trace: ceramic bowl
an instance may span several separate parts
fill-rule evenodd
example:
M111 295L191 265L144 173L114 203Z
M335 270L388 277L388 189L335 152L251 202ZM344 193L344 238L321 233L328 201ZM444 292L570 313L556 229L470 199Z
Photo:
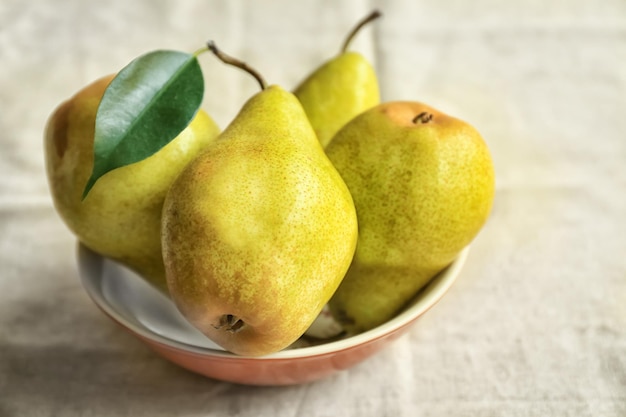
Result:
M243 384L258 385L284 385L304 383L326 377L340 370L349 368L369 357L406 332L413 323L442 297L454 282L467 256L467 247L454 262L431 281L415 298L406 309L387 322L369 331L356 335L312 342L310 338L304 337L288 349L262 357L243 357L224 351L189 324L170 300L131 271L119 264L97 254L79 244L78 249L79 268L83 286L93 301L107 316L137 337L164 358L186 369L215 379ZM333 322L325 314L321 314L314 326L317 332L332 331Z

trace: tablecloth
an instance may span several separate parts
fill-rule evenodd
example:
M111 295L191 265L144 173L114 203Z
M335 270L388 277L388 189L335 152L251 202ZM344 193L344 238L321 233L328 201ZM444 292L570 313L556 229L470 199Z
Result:
M319 416L626 416L626 116L626 2L619 0L522 1L460 0L319 1L113 0L102 2L77 0L39 1L3 0L0 4L0 398L0 416ZM473 244L466 264L451 291L406 334L383 351L355 367L311 384L287 387L249 387L203 378L166 362L102 314L89 299L80 284L76 260L76 240L53 209L45 175L42 140L45 121L56 105L92 80L120 69L138 55L156 49L195 50L214 38L224 50L258 68L269 82L291 88L315 66L337 53L348 28L375 7L385 16L364 30L352 45L376 66L384 100L419 100L472 123L482 133L492 152L498 178L493 214ZM208 82L203 106L224 128L244 101L258 89L253 79L205 55L200 58Z

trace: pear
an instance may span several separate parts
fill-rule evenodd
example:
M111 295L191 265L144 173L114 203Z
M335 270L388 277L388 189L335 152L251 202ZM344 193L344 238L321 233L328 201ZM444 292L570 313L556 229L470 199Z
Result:
M359 23L349 34L341 50L340 54L325 62L297 86L294 93L301 103L313 127L322 146L326 147L337 131L346 123L360 113L380 103L379 86L374 68L361 53L348 51L349 44L358 31L367 23L382 15L378 11L374 11Z
M328 304L333 314L351 334L366 331L387 321L400 311L430 279L453 261L460 251L472 241L487 220L494 197L494 169L488 148L478 132L469 124L418 102L392 102L379 105L358 116L341 129L326 149L326 153L345 181L353 197L359 221L359 236L355 255L347 275Z
M201 109L189 126L171 142L154 155L140 162L116 169L103 176L95 185L85 200L81 201L84 188L92 170L95 121L99 103L113 75L102 78L85 87L59 106L50 116L45 131L45 157L48 180L54 204L63 221L84 245L97 252L120 262L132 269L161 291L167 291L161 251L160 234L161 211L166 192L183 167L199 152L216 138L219 130L213 120Z
M355 208L347 187L324 153L300 104L294 95L275 84L251 97L216 142L189 164L169 190L164 205L162 231L163 250L168 286L173 300L186 319L208 337L227 350L240 355L257 356L279 351L296 341L312 323L338 286L351 262L357 240L357 224Z

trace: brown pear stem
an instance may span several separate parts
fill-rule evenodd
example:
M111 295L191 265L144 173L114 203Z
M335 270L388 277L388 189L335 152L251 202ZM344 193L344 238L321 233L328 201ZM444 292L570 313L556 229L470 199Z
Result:
M433 115L427 112L422 112L415 116L415 118L411 121L415 124L420 123L425 124L431 121L433 117Z
M210 51L219 59L226 64L234 66L243 70L247 72L254 77L259 84L261 88L261 90L265 90L267 86L266 82L259 72L254 69L242 61L232 57L224 53L216 46L215 42L211 40L207 42L207 46Z
M356 24L356 25L350 32L344 42L341 49L341 53L345 53L356 34L360 31L362 27L383 15L379 10L374 10L368 15Z

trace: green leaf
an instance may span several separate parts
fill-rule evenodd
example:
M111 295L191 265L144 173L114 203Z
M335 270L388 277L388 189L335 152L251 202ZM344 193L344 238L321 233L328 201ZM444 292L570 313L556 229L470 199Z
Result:
M195 55L177 51L159 50L140 56L120 71L107 88L97 111L94 144L94 167L83 194L84 199L98 179L109 171L146 159L157 152L177 136L191 121L200 107L204 92L204 82L200 66Z

